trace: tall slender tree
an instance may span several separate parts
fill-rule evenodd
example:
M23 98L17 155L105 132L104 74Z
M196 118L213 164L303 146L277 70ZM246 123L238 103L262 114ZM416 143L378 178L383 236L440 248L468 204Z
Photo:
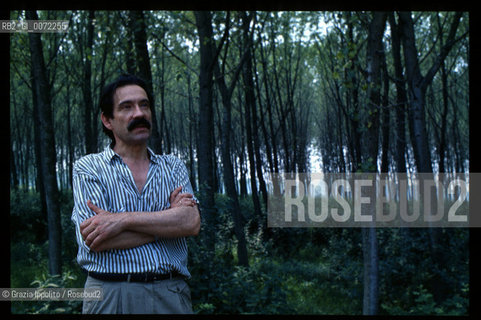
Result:
M254 86L252 72L252 60L250 50L249 51L250 46L249 27L252 16L247 14L246 12L241 12L242 22L244 50L246 50L246 60L243 66L243 78L245 101L244 112L245 116L246 138L250 177L252 196L256 216L261 216L261 210L260 201L258 193L257 180L261 181L259 175L259 171L257 170L256 161L261 161L260 159L256 159L254 140L257 139L256 126L253 127L253 123L255 123L256 119L252 120L254 115L252 112L255 107L255 103Z
M129 12L130 26L132 29L134 37L134 46L137 60L136 61L139 71L139 75L146 83L148 90L153 93L153 84L149 53L147 43L146 25L143 11L136 11L134 10ZM161 152L162 149L161 140L158 127L159 127L156 114L155 101L152 101L152 125L151 147L156 152Z
M215 218L216 212L214 198L214 147L213 143L214 137L213 91L213 69L216 57L213 51L213 44L212 17L210 11L194 11L200 46L200 62L199 85L199 119L197 151L198 153L198 166L199 186L201 201L201 211L209 231L206 235L207 261L212 261L215 250L215 229L216 231Z
M414 30L414 23L411 12L398 12L402 34L402 40L408 87L409 111L408 111L411 139L414 151L414 155L418 172L425 173L433 173L430 145L426 128L425 109L426 92L433 80L435 75L443 64L444 60L455 44L468 33L456 37L458 27L463 13L458 11L453 15L446 40L425 75L423 76L421 72ZM435 270L431 283L434 292L433 296L436 302L441 302L443 295L440 289L445 281L439 269L443 262L443 249L440 245L441 237L441 229L428 228L430 244L430 250L434 263L438 266Z
M56 176L56 158L54 132L50 92L50 88L46 74L45 63L42 46L41 35L38 33L29 33L32 75L32 88L37 105L38 124L39 128L40 155L42 159L40 168L41 172L41 178L45 193L48 221L48 255L49 259L48 264L50 274L55 275L61 273L61 231L59 201L59 197ZM39 20L36 11L27 11L26 14L27 19L34 20Z
M406 149L406 132L405 123L406 115L407 95L405 87L405 83L401 58L401 42L400 35L401 37L399 26L396 22L394 13L390 12L388 18L391 32L392 46L391 51L393 59L394 69L395 73L394 80L396 91L396 101L395 105L396 123L396 147L395 160L397 169L397 172L404 173L406 172L406 161L405 157Z
M385 12L374 12L369 25L369 29L367 45L367 71L368 95L367 122L365 126L367 133L367 138L366 155L364 158L366 168L372 172L377 172L377 160L379 149L379 117L381 101L381 95L380 91L381 83L381 67L383 55L383 47L382 40L385 28L387 15ZM364 266L364 285L363 308L363 314L368 315L373 315L378 313L379 301L379 259L377 233L374 227L362 229ZM374 206L368 206L373 210Z
M412 145L413 143L414 155L418 172L433 173L431 155L426 129L425 108L425 99L426 91L440 67L442 63L456 42L466 35L455 37L463 12L456 12L453 17L445 44L444 45L424 76L421 72L414 30L414 24L411 12L399 12L400 26L402 34L402 39L404 58L408 85L409 113L408 111Z
M79 45L83 62L82 86L82 91L84 103L84 111L83 115L84 123L85 139L86 153L93 153L97 151L96 139L97 133L93 126L94 106L92 96L92 71L93 49L94 28L95 14L94 10L90 10L88 15L87 34L87 38L84 46L80 41ZM79 33L79 38L82 36Z
M248 259L246 242L243 225L241 210L239 203L235 182L234 170L231 158L231 140L232 118L232 105L231 101L233 92L237 82L244 59L242 59L228 87L225 80L225 75L221 73L218 61L214 61L214 69L215 81L220 92L223 106L222 116L221 143L221 150L223 174L225 188L230 201L229 207L233 217L234 223L234 231L238 241L237 246L237 250L239 265L248 266Z

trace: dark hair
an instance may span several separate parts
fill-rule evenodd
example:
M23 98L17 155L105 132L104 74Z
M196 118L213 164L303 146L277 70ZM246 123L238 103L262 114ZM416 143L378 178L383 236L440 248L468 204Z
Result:
M149 103L151 111L153 112L154 101L153 97L144 80L134 75L128 74L122 74L113 82L107 85L103 88L99 103L99 107L101 111L105 116L109 118L113 118L113 107L114 95L117 89L129 85L137 85L144 89L146 93L150 103ZM102 123L103 132L112 140L113 144L115 144L115 139L113 134L111 130L107 129Z

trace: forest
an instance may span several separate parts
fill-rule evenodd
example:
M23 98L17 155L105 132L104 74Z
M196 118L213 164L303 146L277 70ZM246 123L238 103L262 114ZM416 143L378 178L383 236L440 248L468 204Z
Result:
M267 199L274 187L269 179L270 173L344 172L421 173L469 173L469 16L468 12L300 11L17 11L10 11L10 20L68 20L68 29L62 32L15 32L10 34L10 151L10 283L12 288L49 287L83 288L86 276L76 263L77 246L71 217L73 205L72 188L72 165L85 154L101 152L111 141L102 131L98 103L102 88L123 73L135 74L145 80L155 97L150 148L159 154L173 154L185 162L203 216L200 235L188 239L190 280L194 312L200 314L467 315L469 304L469 231L465 228L272 228L267 226ZM81 313L81 301L11 302L11 313Z

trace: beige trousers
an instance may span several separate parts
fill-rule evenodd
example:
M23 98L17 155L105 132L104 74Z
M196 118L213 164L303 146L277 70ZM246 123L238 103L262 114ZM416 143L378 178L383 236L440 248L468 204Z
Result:
M190 290L186 282L180 278L176 278L145 283L135 282L115 282L99 280L88 276L85 284L85 288L94 288L101 289L103 293L103 300L84 300L82 314L180 314L193 313L192 308Z

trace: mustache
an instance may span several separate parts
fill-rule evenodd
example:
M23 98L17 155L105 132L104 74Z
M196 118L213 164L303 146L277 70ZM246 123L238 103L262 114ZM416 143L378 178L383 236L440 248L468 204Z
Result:
M151 127L151 123L147 120L144 118L134 118L128 125L127 130L130 131L131 131L137 127L145 127L148 129L152 128Z

